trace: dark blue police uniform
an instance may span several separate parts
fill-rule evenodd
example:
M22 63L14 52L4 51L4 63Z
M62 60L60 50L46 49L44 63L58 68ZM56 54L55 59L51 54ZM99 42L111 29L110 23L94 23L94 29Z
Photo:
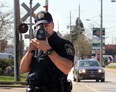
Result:
M27 79L29 87L33 87L31 88L35 90L35 88L40 89L40 90L38 91L26 91L29 92L61 92L62 86L65 86L63 87L65 91L63 92L70 92L65 90L67 90L66 81L67 83L67 75L66 75L56 67L49 57L46 55L44 55L43 51L40 51L37 55L32 57L32 60L29 73L27 77ZM74 59L74 48L72 44L72 43L67 40L65 40L59 37L55 31L52 36L49 37L48 41L50 45L55 52L61 56L66 58L72 61L73 63ZM43 90L41 91L40 91L41 89Z

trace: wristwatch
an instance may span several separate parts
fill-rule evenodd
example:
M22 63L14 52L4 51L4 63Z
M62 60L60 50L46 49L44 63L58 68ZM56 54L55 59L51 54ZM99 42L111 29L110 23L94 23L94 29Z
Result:
M45 53L47 55L51 55L53 51L53 49L52 48L48 49Z

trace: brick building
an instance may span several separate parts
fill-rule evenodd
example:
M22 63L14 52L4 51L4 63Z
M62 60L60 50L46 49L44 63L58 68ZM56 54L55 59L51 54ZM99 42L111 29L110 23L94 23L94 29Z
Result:
M105 46L105 54L112 55L114 57L115 56L116 58L116 45L114 44L108 44L106 45Z

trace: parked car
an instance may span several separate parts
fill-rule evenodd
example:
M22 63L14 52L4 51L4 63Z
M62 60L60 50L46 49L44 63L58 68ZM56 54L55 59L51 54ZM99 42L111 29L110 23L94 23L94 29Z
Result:
M113 56L111 55L103 55L103 57L107 59L108 64L112 62L113 62Z
M9 53L0 53L0 59L14 59L14 55Z
M74 67L73 74L73 80L76 81L80 82L82 80L96 80L96 82L100 82L98 81L101 80L101 82L105 82L105 72L103 68L102 68L97 60L92 59L90 60L81 60L77 61L77 62Z
M116 58L113 58L113 62L116 62Z

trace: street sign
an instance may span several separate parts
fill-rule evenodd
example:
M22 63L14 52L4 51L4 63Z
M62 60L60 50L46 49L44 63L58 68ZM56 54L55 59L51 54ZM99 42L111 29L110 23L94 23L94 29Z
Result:
M100 37L100 33L101 29L99 28L93 28L93 35L95 35L99 37ZM102 28L102 36L105 36L105 28Z
M98 49L100 49L100 38L97 36L93 36L92 41L92 48L93 50ZM103 44L103 49L105 49L105 37L102 37L103 41L102 46Z
M30 11L31 11L29 7L24 3L22 3L22 5L25 9L26 11L27 9L27 12L22 19L22 21L25 21L30 15ZM32 9L32 17L34 18L35 17L35 13L34 12L40 5L38 2Z

